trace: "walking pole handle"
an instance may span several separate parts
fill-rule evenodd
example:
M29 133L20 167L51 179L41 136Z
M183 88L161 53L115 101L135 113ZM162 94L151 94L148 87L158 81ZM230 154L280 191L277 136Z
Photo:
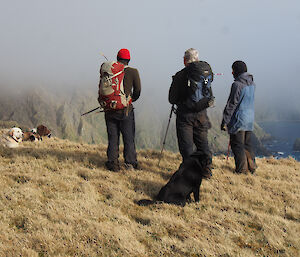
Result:
M230 142L229 140L227 154L227 158L226 158L228 162L230 151L230 146L231 148Z

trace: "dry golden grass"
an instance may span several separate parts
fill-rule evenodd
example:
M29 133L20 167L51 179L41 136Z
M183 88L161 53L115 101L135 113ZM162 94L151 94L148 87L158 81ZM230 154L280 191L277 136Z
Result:
M161 162L161 168L157 168L158 151L140 151L138 157L143 171L122 171L118 173L108 172L104 168L106 146L79 144L68 141L52 138L36 144L28 142L18 149L0 148L0 256L191 256L300 256L300 163L292 159L257 159L258 167L256 175L237 175L232 173L234 166L233 159L226 160L225 156L214 157L213 178L203 181L200 192L201 199L199 203L188 204L184 208L166 204L157 204L146 207L137 206L133 201L145 198L150 198L154 196L177 168L180 162L180 155L166 152Z

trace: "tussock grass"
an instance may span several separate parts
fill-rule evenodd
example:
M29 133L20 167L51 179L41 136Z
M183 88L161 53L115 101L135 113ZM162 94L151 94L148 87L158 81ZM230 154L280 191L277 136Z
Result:
M300 163L291 158L278 160L265 158L257 159L258 168L255 175L237 175L232 173L235 164L232 157L227 162L225 156L214 157L213 161L214 167L212 179L203 181L200 192L201 202L188 204L184 208L166 204L156 204L146 207L136 206L135 200L154 197L181 163L179 154L165 152L159 168L157 166L159 152L150 150L139 151L138 156L142 171L123 170L117 174L103 169L106 158L106 146L81 144L55 138L51 138L38 143L24 143L20 149L0 148L0 256L191 256L300 256Z

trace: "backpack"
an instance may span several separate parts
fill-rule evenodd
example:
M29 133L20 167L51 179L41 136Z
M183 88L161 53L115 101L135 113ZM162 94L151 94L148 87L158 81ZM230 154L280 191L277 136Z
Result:
M211 84L213 80L213 75L209 66L207 65L202 65L200 71L199 69L200 74L198 73L197 77L197 81L191 78L191 76L188 76L187 91L187 98L185 104L189 109L197 111L202 108L202 102L207 109L207 104L209 100L209 99L213 98L211 86ZM200 105L197 107L195 106Z
M124 70L126 66L119 62L114 61L110 62L105 62L101 65L100 72L100 79L98 95L99 94L98 100L100 104L104 111L111 110L118 110L123 109L130 105L132 101L131 96L126 96L124 89L123 83L124 77Z

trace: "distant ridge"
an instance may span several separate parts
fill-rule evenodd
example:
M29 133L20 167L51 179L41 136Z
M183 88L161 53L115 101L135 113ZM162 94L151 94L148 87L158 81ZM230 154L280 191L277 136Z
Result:
M50 128L54 135L61 138L79 142L93 143L107 143L106 127L103 114L95 112L82 117L81 114L98 106L97 100L95 96L95 92L89 91L75 91L71 93L54 93L41 88L19 91L16 93L6 93L0 95L0 120L5 121L14 121L26 128L31 128L43 124ZM166 129L167 117L162 117L160 112L146 106L142 105L136 110L136 144L139 149L160 149L162 143L162 139ZM213 127L209 131L209 144L214 153L226 153L228 144L228 134L220 131L221 111L214 108L209 110L209 116ZM166 144L166 150L178 151L175 127L175 117L173 117L169 131ZM269 154L261 144L260 139L267 137L266 133L256 124L255 131L257 137L256 142L256 149L258 154L265 155Z

